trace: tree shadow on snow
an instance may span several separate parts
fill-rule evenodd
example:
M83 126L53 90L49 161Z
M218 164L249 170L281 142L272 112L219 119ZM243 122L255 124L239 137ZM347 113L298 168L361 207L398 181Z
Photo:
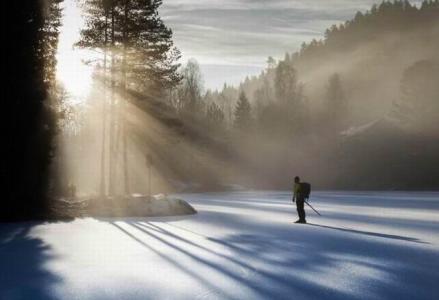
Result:
M50 291L51 286L61 281L61 279L46 269L45 264L54 257L51 253L51 248L40 239L31 235L30 233L33 227L39 225L39 223L30 222L26 223L15 223L0 224L0 300L43 299L57 299Z
M224 236L204 236L199 233L197 239L188 238L198 233L189 230L187 235L168 229L174 227L179 230L185 230L183 226L174 223L132 224L137 227L143 227L145 233L156 236L157 240L165 240L165 244L193 259L194 264L202 264L250 289L262 299L292 299L296 298L323 299L368 299L372 298L393 299L431 299L431 293L439 291L436 282L439 278L439 253L416 238L326 226L320 227L334 230L311 230L320 225L291 227L291 225L268 223L228 215L227 219L232 225L242 228L241 232ZM214 262L198 257L197 251L191 252L192 246L205 248L218 258ZM203 242L199 243L201 237L218 245L222 250L213 250ZM243 269L253 276L244 276L238 271ZM336 230L353 234L336 234ZM216 222L226 217L222 216L211 221ZM191 246L182 249L181 243ZM362 237L374 236L374 240Z
M240 299L234 290L226 289L217 278L222 277L235 282L236 286L244 287L254 293L252 299L382 299L431 299L431 294L438 293L439 289L436 283L439 279L439 251L427 243L411 237L314 224L310 226L297 225L283 222L274 222L239 213L240 208L247 208L256 205L252 202L247 205L243 203L231 204L236 209L232 212L225 211L203 210L192 220L193 224L188 228L177 220L156 220L134 219L110 223L125 234L170 263L182 272L196 280L210 291L215 291L217 296L224 299ZM204 230L198 230L199 226L223 229L231 234L208 233ZM198 272L198 266L209 270L219 276L204 276ZM221 199L201 203L215 208L220 203ZM263 207L264 211L283 211L277 207ZM386 227L392 227L393 218ZM191 261L190 267L183 262Z
M229 248L236 257L251 257L254 262L262 262L267 265L272 278L278 281L278 288L273 290L273 298L290 298L284 295L295 295L291 298L324 299L368 299L372 298L389 299L431 299L431 295L439 292L436 282L439 278L438 265L439 252L428 248L416 248L407 244L398 244L386 242L387 238L416 244L423 243L415 239L398 236L377 234L369 232L345 230L352 233L376 236L384 239L371 240L358 238L353 235L336 235L322 231L316 233L310 232L308 226L303 226L304 230L297 231L292 229L287 232L280 228L274 236L266 233L274 232L270 229L261 229L260 233L254 234L235 234L219 239L210 239ZM271 280L261 281L269 284ZM289 284L283 285L286 280Z
M420 240L416 238L406 237L405 236L386 234L367 231L363 231L345 228L337 227L322 225L311 223L307 223L307 225L323 228L336 230L344 232L359 234L370 236L400 240L418 243L423 244L428 244L430 243L426 242Z
M240 247L234 247L229 243L215 242L234 250L231 254L224 253L218 250L214 250L199 243L178 235L155 224L148 222L127 222L127 224L138 230L138 231L159 242L181 255L192 260L191 269L183 265L175 257L163 253L149 244L142 240L141 236L128 231L118 224L112 222L111 224L146 248L157 254L162 258L171 263L181 271L192 277L211 291L215 291L217 296L223 299L243 299L233 290L225 290L216 282L211 280L207 277L197 273L198 265L209 268L212 272L219 273L221 276L233 281L240 287L244 287L248 289L260 299L291 299L299 292L303 294L312 293L313 296L320 297L330 296L326 290L312 289L310 285L304 284L295 284L300 282L300 279L287 276L283 273L279 273L276 269L269 270L256 268L245 258L252 257L258 257L253 251L259 251L268 245L263 241L263 245L256 245L265 239L254 236L255 246L252 251L247 251ZM208 253L216 259L211 260L200 254L200 250ZM337 294L346 297L350 295L341 291ZM247 240L251 239L251 236L246 236ZM247 275L252 273L252 277Z

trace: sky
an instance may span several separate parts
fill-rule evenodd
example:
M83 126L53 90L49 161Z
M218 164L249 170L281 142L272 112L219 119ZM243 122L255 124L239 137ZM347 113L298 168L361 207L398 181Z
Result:
M203 73L205 89L219 89L226 82L235 86L247 76L259 74L266 65L267 58L271 56L277 59L282 58L286 52L294 52L300 49L302 43L323 37L325 30L333 24L338 24L352 18L357 11L366 11L375 3L382 2L374 0L164 0L159 12L166 25L173 30L175 44L183 54L181 63L185 63L188 59L193 58L199 62ZM84 96L89 88L91 70L80 61L89 58L90 53L73 49L72 45L79 37L79 31L83 21L75 0L64 0L64 24L61 32L58 59L58 76L66 86L67 90L79 97Z
M206 88L221 88L224 82L239 84L246 76L259 74L266 65L267 58L271 56L278 59L283 58L286 52L294 52L298 50L303 42L309 42L314 38L319 39L323 37L325 30L333 24L338 24L352 18L357 11L366 11L375 3L382 2L378 0L164 0L160 12L163 20L174 32L174 41L183 53L183 61L193 57L201 64L201 68L204 74ZM415 3L421 1L411 1Z
M92 67L86 65L82 61L89 59L92 55L90 52L79 49L73 46L79 39L79 32L83 25L83 19L76 0L65 0L62 5L63 9L63 13L62 26L60 30L57 58L57 78L62 83L73 100L74 101L80 101L87 97L90 89L92 71Z

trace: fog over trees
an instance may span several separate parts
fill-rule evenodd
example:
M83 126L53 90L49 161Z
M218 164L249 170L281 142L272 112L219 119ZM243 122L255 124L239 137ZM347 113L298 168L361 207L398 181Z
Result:
M328 29L323 39L304 43L299 51L286 54L284 59L277 61L270 57L267 61L267 67L260 75L245 79L238 88L226 86L220 91L208 91L203 98L206 103L214 103L223 109L225 115L240 103L240 94L245 92L250 102L253 124L245 139L233 139L237 134L234 128L235 116L225 119L232 148L246 158L237 155L240 164L248 160L251 171L242 175L241 179L258 187L272 188L289 187L292 176L297 173L303 174L321 188L377 189L400 189L437 188L439 182L436 169L439 132L437 124L439 101L438 85L439 45L439 1L424 1L418 8L407 1L387 1L373 7L367 12L358 12L353 19Z

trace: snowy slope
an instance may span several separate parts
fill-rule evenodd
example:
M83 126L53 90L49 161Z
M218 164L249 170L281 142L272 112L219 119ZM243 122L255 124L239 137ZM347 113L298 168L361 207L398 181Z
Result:
M320 218L307 209L309 225L294 224L296 214L288 192L235 192L228 193L194 194L178 195L189 202L199 211L197 215L183 217L120 219L79 219L71 222L0 224L0 299L272 299L439 299L439 193L357 192L314 192L310 202L324 215Z

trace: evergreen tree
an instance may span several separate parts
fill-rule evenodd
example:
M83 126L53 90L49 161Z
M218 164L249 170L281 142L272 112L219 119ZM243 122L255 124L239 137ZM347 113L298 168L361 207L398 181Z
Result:
M207 122L209 129L217 130L221 128L223 126L224 120L224 114L220 107L214 102L213 102L208 106L206 114Z
M219 102L220 102L224 112L226 116L226 121L230 128L231 127L233 126L233 107L235 100L235 99L238 95L236 89L231 86L229 86L225 83L224 82L223 88L220 94L219 95Z
M417 62L405 70L401 80L401 93L400 100L394 104L393 110L391 114L404 124L409 126L418 131L428 135L437 131L439 124L439 86L436 79L439 78L439 62L435 61L424 60Z
M239 99L236 105L234 113L234 127L239 130L247 130L250 128L251 124L251 106L243 90L240 94Z
M181 57L178 49L174 47L172 39L172 31L165 26L158 13L158 9L163 2L159 0L82 0L83 6L86 12L86 26L81 32L81 39L77 45L86 48L96 48L104 50L111 44L111 52L113 56L112 72L119 72L117 79L122 90L127 88L153 95L160 95L165 91L174 87L178 84L181 78L177 71L179 65L176 61Z
M267 68L270 69L274 69L276 66L276 60L271 56L270 55L267 59Z
M85 28L81 28L81 38L76 45L82 48L98 49L102 51L107 49L109 41L115 42L116 36L120 36L120 25L115 23L115 20L120 18L119 11L115 9L119 0L79 0L84 13L85 21ZM110 36L110 28L115 34ZM116 29L113 27L119 25Z
M276 69L276 75L274 83L275 91L277 99L280 103L287 104L294 104L297 100L297 90L298 86L297 77L297 72L290 61L280 61Z
M118 150L115 148L118 144L114 137L121 137L122 143L123 176L125 183L125 192L129 193L129 183L127 145L127 127L125 105L129 95L136 95L136 99L147 99L146 95L155 98L163 95L178 84L180 77L177 73L178 64L176 62L180 56L172 41L172 31L164 25L158 13L158 9L163 1L155 0L81 0L86 14L85 27L81 32L81 39L78 43L79 47L99 49L103 52L103 82L111 82L110 121L109 127L110 149L109 178L110 194L115 186L112 182L115 172L115 162ZM107 81L107 52L111 53L111 81ZM103 145L105 145L105 107L107 100L104 100L103 109ZM102 151L102 174L104 174L104 151ZM114 93L118 91L118 100L115 100ZM106 189L101 183L101 194Z
M125 68L129 83L134 85L139 90L148 93L152 91L160 93L167 89L175 87L181 79L177 71L180 65L175 62L180 58L180 51L173 45L172 36L172 31L164 24L159 15L158 10L162 4L162 0L124 0L122 5L124 10L123 15L123 22L124 26L122 40L126 57L126 63Z
M272 121L282 128L280 130L289 136L292 132L303 131L305 124L305 118L304 113L305 113L303 89L303 85L298 82L298 77L297 72L293 65L292 60L279 62L276 71L274 83L274 88L278 106L279 115L277 116L277 120Z
M327 91L327 98L328 126L331 130L334 135L338 134L342 130L344 129L347 124L347 103L342 86L341 80L339 74L335 73L336 74L331 75L328 82Z
M61 25L62 10L60 6L63 0L48 0L44 6L44 12L45 20L44 25L42 30L43 34L40 40L39 48L44 49L41 53L42 58L45 62L44 67L44 79L45 83L49 85L50 88L54 88L56 83L55 74L56 76L56 67L57 63L56 56L58 47L59 35L59 29Z
M93 81L99 80L99 83L104 86L104 90L102 94L102 125L100 175L100 194L102 198L106 193L105 170L106 172L106 147L107 125L107 111L110 111L110 127L110 145L109 166L109 190L110 194L114 194L114 162L116 157L115 144L116 129L115 94L116 51L115 47L116 43L117 30L121 26L116 27L116 20L119 16L116 8L117 0L83 0L82 4L86 19L86 27L81 30L81 40L76 44L83 48L99 49L103 55L102 68L99 64L96 70L100 70L93 77ZM111 52L111 101L107 99L108 67L107 57L110 48ZM107 110L107 105L110 105L110 110Z
M34 1L19 0L15 1L6 1L4 10L9 15L14 16L10 25L5 28L6 36L6 59L3 70L6 83L5 88L2 92L4 101L1 112L1 119L4 124L3 130L5 142L2 169L0 176L0 187L3 193L2 209L0 211L0 220L26 219L40 217L47 217L49 209L49 168L54 152L53 139L56 132L56 125L54 113L50 106L50 90L54 85L56 61L55 55L57 47L61 12L60 7L60 0Z

